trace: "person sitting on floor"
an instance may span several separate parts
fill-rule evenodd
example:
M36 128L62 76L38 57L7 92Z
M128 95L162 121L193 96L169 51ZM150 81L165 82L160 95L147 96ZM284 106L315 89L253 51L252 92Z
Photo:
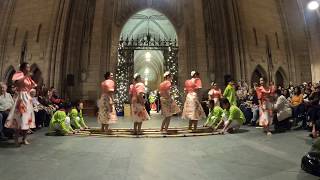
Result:
M210 112L206 122L204 125L204 127L208 127L214 130L215 130L219 127L217 125L221 123L219 122L223 120L222 119L223 109L219 106L215 106L215 100L210 100L208 106L210 110Z
M71 122L72 127L74 127L76 129L85 130L83 129L88 129L88 127L85 122L82 114L83 104L80 100L79 102L75 103L74 106L69 114L69 115Z
M223 122L222 120L218 126L219 128L220 124L224 123L223 128L220 133L223 134L226 132L231 133L233 133L239 130L241 125L242 125L245 123L245 119L244 115L240 109L235 105L231 105L228 99L224 98L220 100L220 102L223 109L224 109L224 113L223 117L222 117L224 121Z
M72 107L68 104L64 105L60 105L59 110L55 112L50 122L50 130L54 131L59 135L67 135L74 134L75 132L72 128L70 122L70 117L67 116L67 114L70 110L71 108Z
M286 131L284 130L289 130L291 127L290 121L289 121L292 116L292 110L290 107L290 105L285 96L283 95L282 94L281 90L276 90L275 94L277 99L275 104L274 105L273 109L274 115L274 126L276 131L281 132Z

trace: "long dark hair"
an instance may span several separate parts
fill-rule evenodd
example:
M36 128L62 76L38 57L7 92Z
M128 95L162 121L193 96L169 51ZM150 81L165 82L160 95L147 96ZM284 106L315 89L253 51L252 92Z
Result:
M301 88L299 86L295 87L295 90L293 91L296 91L297 88L297 92L294 92L294 94L298 96L301 94Z
M19 70L22 71L26 69L26 67L30 64L27 62L22 62L24 63L20 64Z
M104 77L106 80L109 79L112 73L110 72L106 72L104 75Z

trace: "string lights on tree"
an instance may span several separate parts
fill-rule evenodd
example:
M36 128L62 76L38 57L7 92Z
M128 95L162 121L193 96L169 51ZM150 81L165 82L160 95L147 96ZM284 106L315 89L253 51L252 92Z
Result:
M183 102L181 100L182 94L180 90L179 92L177 80L178 74L178 51L177 40L168 40L159 38L155 38L151 37L151 34L148 34L144 37L148 37L146 39L137 37L137 39L129 39L128 37L124 40L123 36L120 38L118 50L118 61L116 73L116 78L117 88L115 101L116 107L116 112L123 112L124 108L124 104L129 102L128 90L130 82L131 76L133 76L133 56L135 50L143 50L147 49L150 50L154 49L163 51L165 59L164 63L165 71L170 71L173 76L173 85L171 89L171 93L173 97L177 104L181 107ZM149 53L148 55L147 60L149 57Z
M165 65L166 71L172 72L171 73L173 77L173 85L171 89L171 93L175 101L179 107L182 107L182 103L181 99L182 95L181 90L180 92L177 85L178 69L178 62L177 64L178 59L177 54L178 56L178 49L176 46L176 41L174 41L174 43L169 40L168 53L168 57L166 60Z
M124 46L122 42L120 42L118 49L118 62L117 66L116 75L117 88L115 101L116 105L116 111L119 112L123 112L124 108L123 106L127 101L128 103L128 84L130 83L129 81L127 64L124 55L125 52L123 50Z

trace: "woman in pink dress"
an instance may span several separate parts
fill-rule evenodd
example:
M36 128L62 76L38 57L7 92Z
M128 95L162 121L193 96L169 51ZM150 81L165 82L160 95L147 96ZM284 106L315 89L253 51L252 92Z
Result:
M14 82L17 89L17 97L11 110L9 114L5 126L8 128L16 129L15 140L16 145L19 145L19 135L21 131L23 137L21 142L26 145L30 144L27 140L27 135L29 130L36 127L35 124L35 118L34 111L32 103L32 99L30 95L30 90L36 87L36 83L31 79L30 74L30 64L25 62L20 65L20 71L17 71L13 76L12 81Z
M182 115L182 118L185 119L189 120L189 130L191 130L193 124L193 130L196 131L198 121L206 117L206 116L200 102L199 101L198 95L199 91L202 87L202 83L198 72L192 71L191 73L192 79L186 80L185 85L185 91L187 94Z
M132 132L136 135L141 135L142 133L141 129L142 125L143 122L148 120L149 118L149 116L145 108L145 102L144 98L145 90L145 86L142 82L141 76L139 74L135 74L134 76L134 80L135 84L132 86L131 93L131 104L132 114L132 118L134 122L134 132Z
M214 83L211 83L212 88L211 89L208 93L208 97L209 101L212 100L214 100L215 106L220 106L220 100L222 96L222 93L220 87L219 89L217 83L213 82Z
M112 124L116 123L117 119L117 117L114 102L113 97L115 90L115 82L111 79L113 79L113 73L108 72L104 75L105 79L106 80L101 83L102 94L99 103L98 121L101 125L101 131L109 133L109 125Z
M162 123L160 131L167 133L170 122L171 117L176 114L180 112L180 109L174 100L171 98L170 91L172 84L171 85L172 79L172 75L168 71L164 73L164 80L160 85L159 90L160 94L161 110L161 114L165 117Z
M271 91L270 88L265 85L264 80L263 78L260 78L260 87L257 88L257 94L259 101L259 113L260 111L259 125L262 126L267 133L267 135L272 135L271 130L270 132L269 126L272 125L272 104L270 101L270 95Z

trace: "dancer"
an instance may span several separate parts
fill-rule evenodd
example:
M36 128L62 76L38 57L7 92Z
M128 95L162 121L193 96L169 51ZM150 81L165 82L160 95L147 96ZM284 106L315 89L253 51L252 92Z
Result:
M36 83L31 79L30 74L30 67L29 63L25 62L20 65L20 71L18 71L14 74L12 79L15 84L17 88L17 97L12 108L11 109L6 122L5 127L15 129L15 141L16 145L19 145L19 135L21 130L22 136L22 143L26 145L30 144L27 139L27 135L29 130L36 127L35 124L35 116L33 107L32 103L32 99L30 95L30 90L36 87Z
M85 129L90 129L85 122L82 111L83 111L83 108L84 106L82 101L80 101L78 102L77 103L78 116L80 119L80 123L81 127L83 127Z
M206 116L202 107L199 101L198 96L199 91L202 87L202 83L200 77L199 79L200 74L196 71L192 71L191 73L192 79L186 80L185 85L185 91L187 94L186 98L182 115L182 118L185 119L189 120L189 130L191 130L193 125L193 131L197 131L197 124L199 120L206 117Z
M225 98L221 99L221 105L225 111L223 117L224 121L221 122L224 122L224 126L221 132L221 134L222 134L226 133L224 132L233 133L240 129L240 126L244 124L246 120L245 121L245 117L243 113L237 106L233 105L231 105L228 99Z
M268 134L266 135L272 135L271 130L270 132L269 126L272 125L272 105L270 101L270 96L271 90L266 86L263 78L260 78L260 86L261 87L257 88L257 94L259 101L259 113L260 111L259 125L263 127L265 132Z
M104 76L105 80L101 84L102 94L99 103L98 121L101 125L101 130L102 132L111 133L109 129L109 125L117 122L117 117L114 104L113 95L115 91L115 83L113 80L113 73L109 72L105 72L107 73Z
M76 102L78 103L74 103L74 105L70 113L69 112L69 116L71 121L72 128L73 127L76 129L85 130L83 129L88 129L88 127L85 122L82 114L83 104L82 102Z
M208 93L208 99L210 100L214 100L215 107L216 106L220 106L220 100L222 96L221 90L218 86L217 83L213 82L211 84L211 89Z
M233 80L230 80L223 94L224 97L228 99L231 105L233 105L237 106L236 92L235 89Z
M222 120L222 116L224 111L223 110L220 106L216 106L215 101L213 100L209 100L209 104L208 105L210 112L206 122L204 125L204 127L208 127L212 129L213 131L219 128L218 126Z
M132 114L132 118L134 122L134 130L133 134L136 135L142 135L142 133L141 129L143 121L145 121L149 119L149 116L145 108L144 96L145 92L145 86L142 82L141 76L139 74L135 74L134 77L134 81L135 83L131 90L131 104Z
M180 109L174 100L171 98L170 91L172 84L171 85L172 80L172 76L170 72L169 73L168 71L164 73L164 80L160 85L159 89L161 98L160 99L162 109L161 110L161 114L165 117L162 123L160 131L164 133L167 133L170 122L171 117L175 114L179 113L180 111Z
M71 106L68 104L65 105L61 104L60 103L59 110L54 113L51 119L50 124L50 130L55 131L57 135L67 135L75 133L75 131L71 126L70 117L67 116L67 113L69 113L71 109Z

